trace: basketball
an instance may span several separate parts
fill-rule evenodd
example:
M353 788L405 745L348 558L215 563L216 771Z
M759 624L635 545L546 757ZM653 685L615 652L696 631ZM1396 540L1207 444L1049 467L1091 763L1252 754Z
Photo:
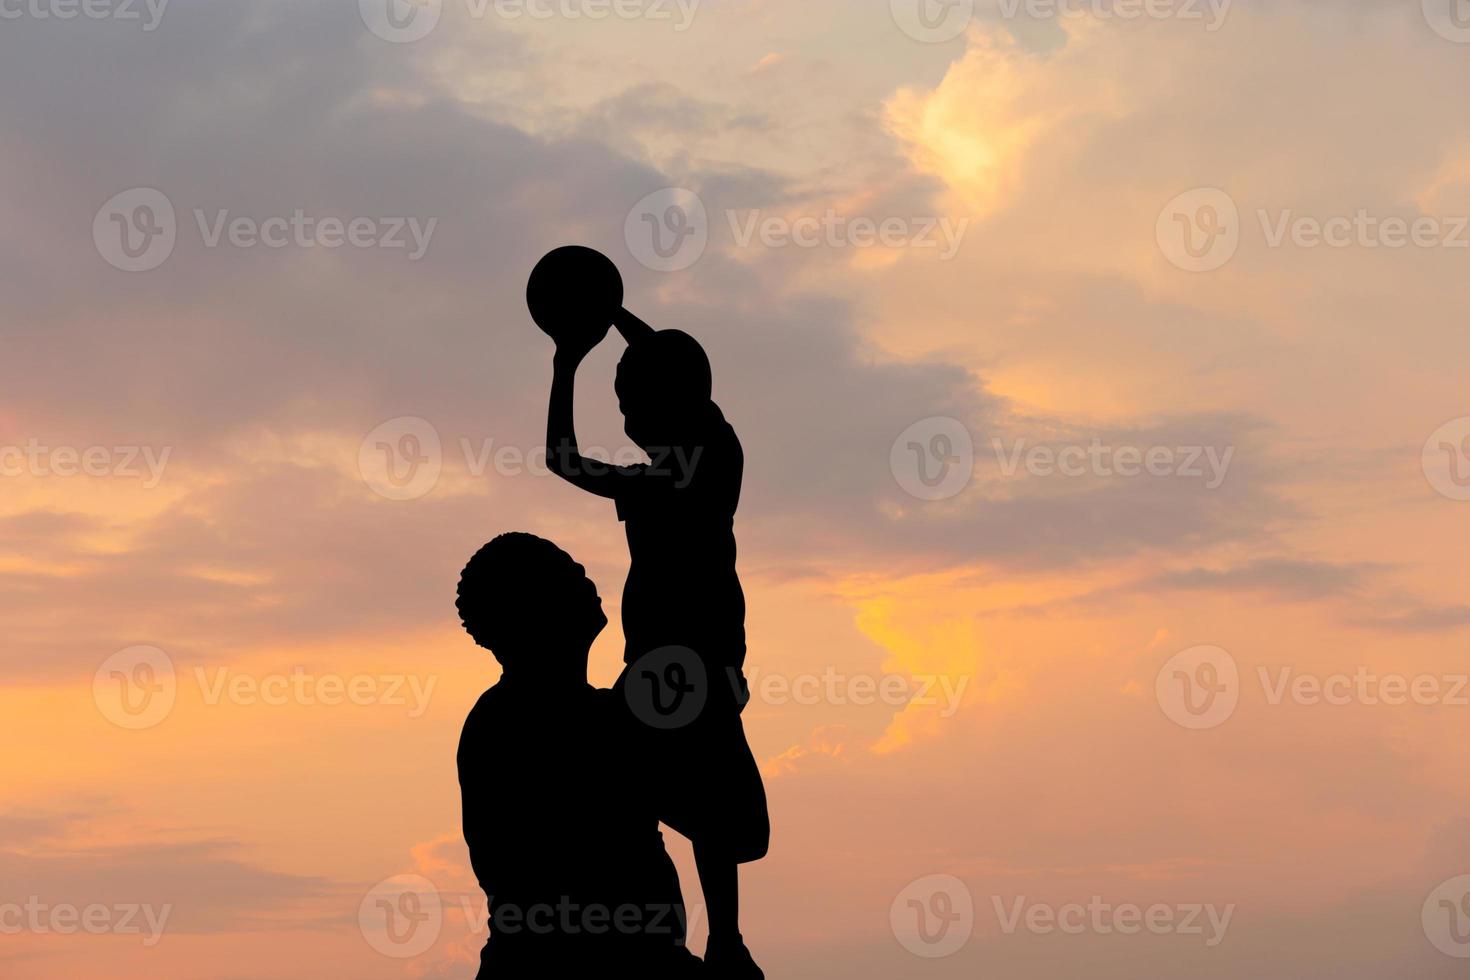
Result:
M617 267L608 257L593 249L581 246L564 246L551 251L539 261L528 280L527 303L533 319L540 329L555 340L582 332L600 342L623 307L623 282Z

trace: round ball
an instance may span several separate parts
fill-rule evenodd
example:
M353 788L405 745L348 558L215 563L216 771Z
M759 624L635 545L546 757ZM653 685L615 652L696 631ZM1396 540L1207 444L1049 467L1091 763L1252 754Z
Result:
M623 303L623 283L617 267L608 257L593 249L581 246L565 246L554 250L543 257L532 272L527 289L527 303L535 323L554 340L574 331L607 332Z

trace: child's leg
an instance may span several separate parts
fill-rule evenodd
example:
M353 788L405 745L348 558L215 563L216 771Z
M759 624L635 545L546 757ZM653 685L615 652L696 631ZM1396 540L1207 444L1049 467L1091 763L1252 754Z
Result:
M685 789L697 796L696 819L689 829L705 901L710 931L705 960L709 980L765 980L740 935L739 864L764 857L769 838L769 821L764 790L757 765L746 741L736 705L728 705L727 710L709 718L707 725L697 733L700 757L690 765L704 777Z
M708 842L695 842L694 854L708 913L711 944L721 944L740 941L739 908L738 865L723 848Z
M694 846L695 856L708 913L710 933L704 961L708 980L764 980L764 974L754 961L739 932L738 864L728 847L696 842Z

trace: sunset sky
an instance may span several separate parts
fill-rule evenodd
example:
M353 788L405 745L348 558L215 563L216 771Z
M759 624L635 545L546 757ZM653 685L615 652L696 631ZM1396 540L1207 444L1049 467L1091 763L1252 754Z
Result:
M767 780L774 827L770 857L743 872L745 935L771 980L1463 978L1470 955L1470 389L1470 113L1470 3L1443 0L294 0L0 0L0 607L7 629L0 655L0 978L471 979L484 909L460 835L454 752L466 713L500 668L460 631L453 603L458 570L481 543L509 529L549 536L588 566L613 621L592 651L591 680L608 686L622 666L618 603L629 560L614 510L539 469L552 346L526 314L525 279L542 253L571 241L604 250L623 271L629 308L655 326L687 329L710 351L717 400L746 448L738 565L749 601L749 738ZM610 337L578 375L581 443L632 459L611 385L623 341ZM698 950L706 934L688 843L671 832ZM408 938L382 908L425 915Z

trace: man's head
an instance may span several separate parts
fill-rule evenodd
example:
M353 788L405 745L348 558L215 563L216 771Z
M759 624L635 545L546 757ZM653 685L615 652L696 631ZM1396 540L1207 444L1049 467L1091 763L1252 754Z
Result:
M681 444L684 427L703 413L711 398L712 374L709 359L702 347L694 338L679 330L660 330L631 344L618 365L615 388L625 420L625 432L638 446L665 448Z
M577 674L585 678L586 656L591 643L608 623L595 584L586 576L584 568L550 541L525 533L502 534L480 549L462 570L456 603L464 628L479 645L492 651L507 672L563 676Z

